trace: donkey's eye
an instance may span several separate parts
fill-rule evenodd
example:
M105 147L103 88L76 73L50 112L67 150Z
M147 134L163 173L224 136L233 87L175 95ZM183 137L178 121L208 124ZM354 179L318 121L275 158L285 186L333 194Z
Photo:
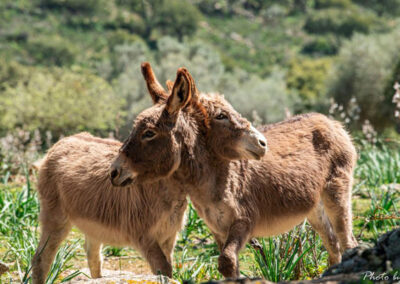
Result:
M154 131L150 130L146 130L142 135L142 139L148 139L153 138L156 134Z
M217 120L223 120L228 118L225 114L221 113L219 114L215 117Z

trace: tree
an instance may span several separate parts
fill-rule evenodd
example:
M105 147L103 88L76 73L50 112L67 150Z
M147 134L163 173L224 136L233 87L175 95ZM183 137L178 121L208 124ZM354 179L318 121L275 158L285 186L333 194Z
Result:
M122 100L117 97L106 81L84 70L78 68L68 69L52 68L53 69L30 68L28 75L20 78L15 86L7 86L0 96L2 103L0 107L0 128L10 129L21 127L27 130L51 130L56 137L74 132L86 130L98 131L113 130L117 123L118 114L123 115L120 111Z
M379 130L389 126L393 126L393 105L390 99L394 94L385 93L385 88L388 89L388 80L392 79L395 66L399 59L400 41L400 30L396 30L390 34L380 35L356 35L350 41L345 42L339 54L335 70L329 80L329 89L328 94L335 99L338 103L346 106L352 97L355 97L361 109L360 117L362 122L367 119Z

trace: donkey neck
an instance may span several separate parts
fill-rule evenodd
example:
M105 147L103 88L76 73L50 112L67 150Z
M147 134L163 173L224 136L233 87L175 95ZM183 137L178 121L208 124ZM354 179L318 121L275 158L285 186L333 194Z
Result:
M253 166L253 161L240 160L230 161L219 157L215 154L204 148L200 144L196 144L192 150L193 155L186 155L182 160L181 166L174 177L184 186L192 201L199 203L222 200L227 191L232 191L240 196L240 191L244 188L249 181Z

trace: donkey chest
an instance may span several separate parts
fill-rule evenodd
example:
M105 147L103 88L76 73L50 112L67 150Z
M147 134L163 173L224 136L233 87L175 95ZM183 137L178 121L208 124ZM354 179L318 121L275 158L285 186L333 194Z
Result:
M169 208L164 210L161 212L157 222L152 228L150 233L157 239L161 240L162 239L167 239L178 232L181 228L183 224L185 211L187 207L187 202L186 198L181 200L175 200L170 204Z
M205 221L207 225L208 225L212 232L217 233L221 235L225 235L228 231L230 226L231 226L234 214L232 208L223 202L219 202L215 204L209 204L197 205L193 202L200 215Z

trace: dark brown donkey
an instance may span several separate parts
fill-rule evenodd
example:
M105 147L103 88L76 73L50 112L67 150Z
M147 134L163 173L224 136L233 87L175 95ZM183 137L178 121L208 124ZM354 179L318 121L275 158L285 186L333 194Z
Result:
M122 190L113 185L109 177L109 167L116 157L122 144L115 140L97 138L87 133L82 133L59 140L49 151L40 166L38 189L41 207L40 218L42 232L39 245L32 262L33 268L33 283L44 283L58 247L67 236L73 224L85 234L86 242L85 246L90 271L93 278L101 277L101 247L103 243L121 246L132 246L140 251L149 263L153 273L160 272L165 275L172 276L171 258L176 236L182 226L183 218L187 203L187 192L173 179L162 179L150 183L136 181ZM164 152L149 155L146 159L164 159L154 174L166 176L177 168L180 163L169 162L168 158L179 145L183 145L186 138L178 134L175 141L162 140ZM149 65L145 63L143 70L154 102L161 105L158 84ZM258 144L257 135L264 139L258 132L248 131L240 138L241 143ZM115 182L120 179L127 184L133 181L129 176L112 174ZM152 146L152 132L142 133L141 138ZM255 147L254 151L261 155L265 150ZM199 106L199 111L196 115L202 116L205 110ZM170 126L168 121L164 126L168 130Z
M175 180L186 189L194 205L213 233L220 249L219 270L226 278L239 276L238 252L252 236L271 236L286 232L307 218L311 225L320 235L329 253L329 263L338 263L341 258L341 252L357 244L352 232L351 193L353 168L356 160L356 152L349 136L340 124L320 114L311 114L295 117L284 122L264 127L263 132L268 141L268 150L264 158L265 141L258 136L258 143L243 143L243 135L251 129L250 124L244 119L220 96L198 94L190 74L184 69L179 69L170 97L155 80L148 80L148 86L153 96L158 96L157 104L141 113L135 121L131 134L120 149L120 153L110 169L113 182L121 185L129 178L135 177L139 180L152 180L168 176ZM251 158L263 160L238 160Z

